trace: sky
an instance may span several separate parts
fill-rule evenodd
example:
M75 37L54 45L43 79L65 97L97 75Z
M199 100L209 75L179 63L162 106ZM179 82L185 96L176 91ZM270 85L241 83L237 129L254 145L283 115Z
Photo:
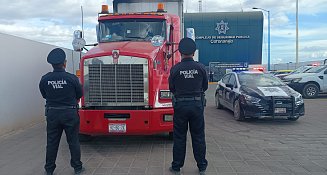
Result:
M72 49L73 30L81 30L81 6L83 6L84 24L84 34L87 44L96 43L96 32L97 14L100 12L102 3L107 3L111 6L109 8L112 12L112 0L60 0L56 1L50 0L31 0L27 1L9 0L1 0L0 13L0 32L62 47ZM271 47L271 64L295 62L296 52L296 0L284 0L280 1L272 0L202 0L202 12L230 12L253 11L253 7L265 9L270 11ZM327 58L327 0L299 0L299 61L303 61L322 60ZM263 12L264 16L263 60L263 63L267 63L268 44L267 25L267 12ZM198 0L184 0L184 11L190 13L198 12Z

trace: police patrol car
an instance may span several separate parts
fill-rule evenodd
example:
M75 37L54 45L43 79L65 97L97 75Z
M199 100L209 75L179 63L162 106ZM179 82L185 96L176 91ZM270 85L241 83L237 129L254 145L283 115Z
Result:
M235 71L225 75L218 83L215 94L215 104L218 109L226 108L232 110L234 113L234 120L241 121L247 118L283 118L295 121L300 117L304 115L304 103L301 94L297 92L288 86L279 79L271 74L258 71L245 71L235 72Z

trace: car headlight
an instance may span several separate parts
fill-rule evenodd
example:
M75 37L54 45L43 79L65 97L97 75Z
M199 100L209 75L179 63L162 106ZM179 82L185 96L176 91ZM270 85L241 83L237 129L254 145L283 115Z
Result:
M244 97L247 102L254 103L258 103L262 100L261 99L248 95L244 95Z
M299 95L295 96L295 104L298 106L303 104L304 102L301 94L297 94Z
M293 81L291 82L295 83L299 82L303 79L301 78L296 78L291 80Z

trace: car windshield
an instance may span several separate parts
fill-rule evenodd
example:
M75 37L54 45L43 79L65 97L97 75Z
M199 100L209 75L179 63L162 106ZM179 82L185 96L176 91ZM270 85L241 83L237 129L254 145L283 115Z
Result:
M274 73L274 75L287 74L291 72L292 71L278 71Z
M310 69L311 70L306 71L306 73L318 73L325 69L327 66L319 66L315 67Z
M118 20L110 20L100 21L99 24L99 29L98 34L100 42L105 42L128 41L151 41L152 37L158 35L162 36L164 39L166 35L165 24L164 20L158 19L120 19Z
M242 73L238 74L239 81L242 86L255 87L261 87L278 86L284 86L285 84L278 78L270 74L258 73Z

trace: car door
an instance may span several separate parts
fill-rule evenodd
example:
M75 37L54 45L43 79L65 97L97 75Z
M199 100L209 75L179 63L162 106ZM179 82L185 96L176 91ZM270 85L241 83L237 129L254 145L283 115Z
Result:
M225 96L226 101L226 105L229 109L233 110L234 103L233 105L235 94L235 87L237 87L236 84L236 78L235 74L231 74L231 75L228 82L229 85L232 85L232 87L226 87Z
M226 106L226 99L225 95L226 91L226 85L228 82L230 78L231 74L226 74L219 83L217 88L218 92L217 91L219 99L221 104L225 106Z

